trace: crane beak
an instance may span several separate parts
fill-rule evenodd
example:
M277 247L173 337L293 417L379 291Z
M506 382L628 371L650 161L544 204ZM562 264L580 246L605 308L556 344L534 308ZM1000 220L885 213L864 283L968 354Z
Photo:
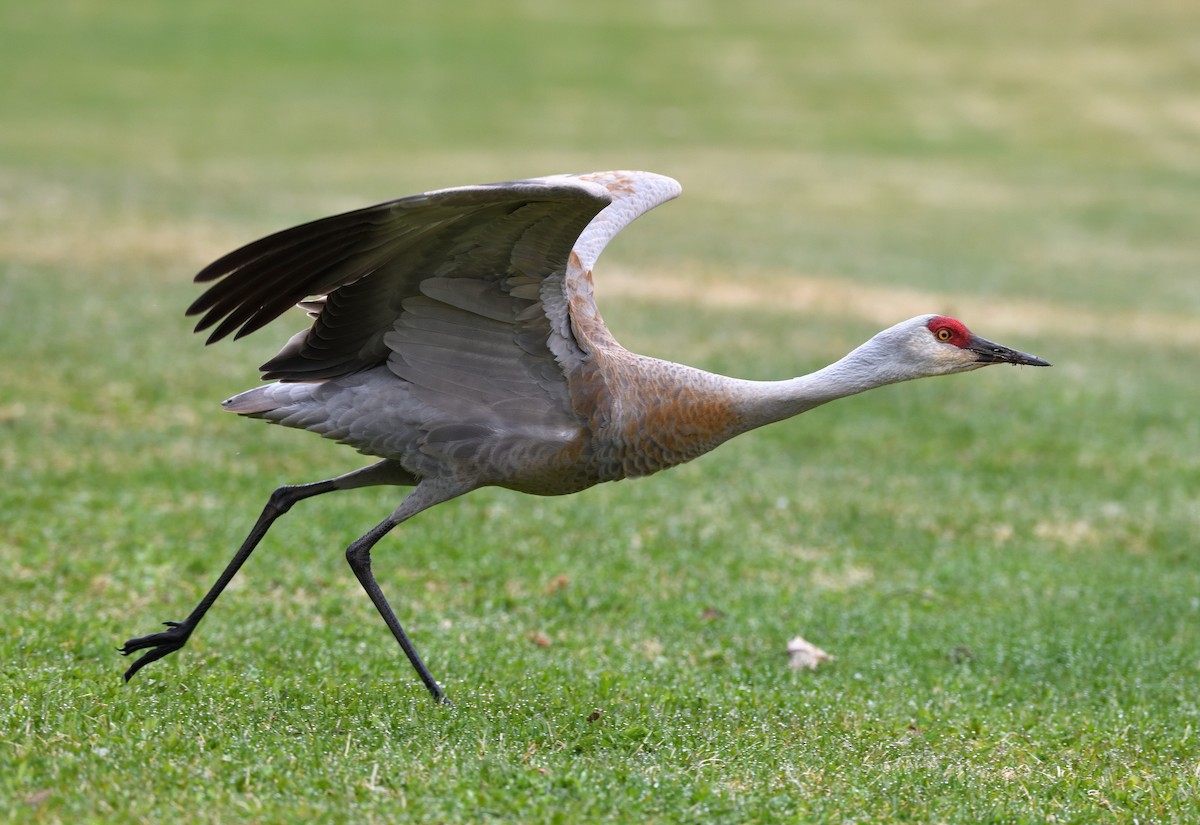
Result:
M976 355L976 361L983 364L1000 363L1007 363L1015 365L1046 366L1052 366L1049 362L1035 356L1006 347L977 336L973 336L965 348Z

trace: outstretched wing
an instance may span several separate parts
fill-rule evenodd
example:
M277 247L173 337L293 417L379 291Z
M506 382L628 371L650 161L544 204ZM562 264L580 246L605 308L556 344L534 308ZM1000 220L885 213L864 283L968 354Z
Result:
M315 319L311 327L294 336L262 369L266 380L323 381L384 364L408 385L411 399L460 421L473 421L488 430L515 421L565 427L573 413L566 373L586 358L585 328L603 330L591 293L590 268L608 241L635 217L679 192L674 180L642 172L608 172L441 190L381 204L287 229L230 253L202 270L197 281L217 281L188 310L203 315L196 330L213 329L208 341L251 333L299 302Z
M196 331L212 328L210 343L236 332L236 338L253 332L301 301L316 318L311 328L292 339L280 354L263 366L264 377L288 380L319 380L353 372L386 361L389 351L383 340L403 311L405 301L424 295L422 287L444 292L450 278L457 290L478 300L470 309L511 317L527 309L539 297L520 280L536 281L565 269L572 246L585 226L611 200L602 186L563 177L442 190L388 202L284 230L228 254L199 272L196 281L217 281L188 309L189 314L203 314Z

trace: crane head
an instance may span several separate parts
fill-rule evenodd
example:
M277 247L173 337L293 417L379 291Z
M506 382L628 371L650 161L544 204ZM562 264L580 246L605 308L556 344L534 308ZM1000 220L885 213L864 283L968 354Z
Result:
M961 322L948 316L930 314L915 317L882 331L839 361L814 374L818 393L835 398L889 384L926 377L971 371L991 364L1006 363L1015 365L1050 366L1046 360L1001 345L974 334Z
M1004 363L1015 365L1050 366L1050 363L1040 358L996 343L972 333L963 323L952 317L940 315L931 315L913 319L913 341L916 357L928 364L934 373L950 373L970 370L991 364Z

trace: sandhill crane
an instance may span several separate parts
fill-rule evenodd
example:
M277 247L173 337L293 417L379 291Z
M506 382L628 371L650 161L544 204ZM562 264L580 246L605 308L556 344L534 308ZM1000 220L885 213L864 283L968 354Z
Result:
M252 333L298 303L315 319L260 368L267 383L224 401L225 410L320 434L382 460L337 478L275 489L245 540L207 594L183 622L167 622L168 630L127 640L121 654L145 650L123 677L181 648L275 520L303 498L378 484L413 487L394 511L345 550L350 566L434 699L444 701L443 691L415 650L371 572L371 549L392 529L423 510L488 485L541 495L571 494L602 482L650 474L689 461L739 434L865 390L909 379L962 372L997 363L1049 366L1048 362L977 337L955 318L921 315L884 330L837 362L808 375L781 381L740 380L629 352L618 345L603 323L593 298L592 269L603 248L628 223L681 191L676 180L644 172L603 172L454 188L399 199L283 230L223 256L196 275L197 282L215 282L187 311L201 316L196 331L213 328L207 342Z

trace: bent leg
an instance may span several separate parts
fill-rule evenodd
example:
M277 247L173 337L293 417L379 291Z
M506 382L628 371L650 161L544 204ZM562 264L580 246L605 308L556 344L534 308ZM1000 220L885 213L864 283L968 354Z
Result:
M394 527L423 510L467 492L471 487L425 481L421 483L388 518L350 545L346 552L346 558L356 576L434 700L440 703L447 703L444 692L424 663L398 620L394 611L376 580L371 567L371 548Z

